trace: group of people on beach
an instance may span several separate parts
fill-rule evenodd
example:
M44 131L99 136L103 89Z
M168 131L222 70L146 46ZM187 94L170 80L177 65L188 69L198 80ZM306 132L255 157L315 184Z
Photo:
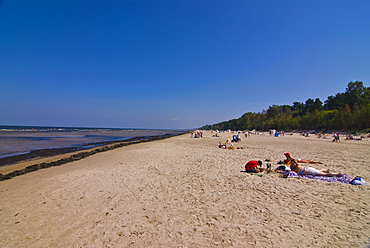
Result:
M298 164L301 163L322 164L322 162L302 159L296 159L292 158L290 153L284 153L284 154L286 158L284 161L285 164L290 167L291 171L295 172L299 175L325 176L330 177L340 177L343 175L340 173L332 173L327 169L316 169L312 167L305 166ZM246 163L245 168L247 172L255 172L257 173L262 171L260 167L262 166L262 161L251 160Z
M194 138L192 137L197 138L203 138L203 132L191 132L191 137Z
M232 140L228 139L224 142L222 144L220 141L218 146L219 148L228 149L244 149L244 147L238 147L234 146L232 142L237 142L241 141L241 139L240 135L233 135L232 138ZM214 136L213 134L213 137L217 137L219 136Z
M343 175L340 173L332 173L327 169L316 169L312 167L308 166L304 166L300 164L323 164L319 161L310 160L306 159L296 159L292 157L290 153L284 153L286 159L281 163L285 164L285 167L292 171L296 172L299 175L325 176L330 177L340 177ZM246 172L258 173L263 171L262 164L262 160L252 160L245 163L245 168ZM224 149L245 149L242 147L235 147L232 142L236 142L241 141L240 135L234 134L231 142L229 139L222 143L220 141L218 147ZM267 169L271 169L271 165L269 162L267 165ZM337 132L335 136L338 141L339 139L339 135ZM218 135L214 135L211 137L219 137ZM197 134L201 137L202 137L202 134Z

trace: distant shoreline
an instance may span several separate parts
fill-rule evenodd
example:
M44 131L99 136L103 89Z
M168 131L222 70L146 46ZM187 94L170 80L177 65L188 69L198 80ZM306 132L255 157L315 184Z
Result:
M90 149L121 142L132 141L140 139L145 139L156 136L176 134L187 132L185 130L133 129L101 128L86 128L64 127L27 126L10 126L0 125L0 167L6 165L17 163L21 161L42 157L46 157L66 153Z
M178 129L168 129L148 128L117 128L97 127L72 127L52 126L35 126L9 125L0 125L0 130L15 130L13 129L20 130L28 130L26 131L35 130L48 130L53 131L57 130L61 131L84 130L133 130L137 131L144 130L165 130L163 131L170 130L180 130Z

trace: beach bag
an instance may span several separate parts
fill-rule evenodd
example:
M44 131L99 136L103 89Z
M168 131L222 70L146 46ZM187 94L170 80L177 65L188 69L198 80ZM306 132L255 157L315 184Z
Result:
M291 171L290 167L283 165L278 166L275 170L275 171L280 172Z

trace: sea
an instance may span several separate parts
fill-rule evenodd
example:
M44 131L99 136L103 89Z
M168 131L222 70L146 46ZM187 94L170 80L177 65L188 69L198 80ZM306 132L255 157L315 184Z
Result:
M60 154L92 148L125 141L150 139L156 137L173 136L185 133L187 131L181 130L142 129L122 128L92 128L70 127L54 127L32 126L8 126L0 125L0 166L11 164L24 160L36 157L42 157Z

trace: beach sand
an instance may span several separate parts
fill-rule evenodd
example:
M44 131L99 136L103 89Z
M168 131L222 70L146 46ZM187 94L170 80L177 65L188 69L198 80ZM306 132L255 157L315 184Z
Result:
M81 160L33 172L0 182L0 247L237 247L364 247L369 243L370 231L370 183L362 186L325 182L299 178L282 178L280 173L263 173L261 177L243 172L245 163L250 160L272 159L273 168L277 167L276 162L284 159L283 153L289 152L296 158L322 161L323 165L312 165L316 168L328 168L332 171L345 173L352 177L359 176L370 182L370 141L343 141L335 144L329 139L318 139L314 136L304 137L297 134L275 137L265 134L253 135L233 145L246 148L238 150L219 149L217 144L231 138L232 133L221 133L219 137L212 137L212 133L206 131L203 138L193 138L188 134L157 141L136 144L96 154Z

